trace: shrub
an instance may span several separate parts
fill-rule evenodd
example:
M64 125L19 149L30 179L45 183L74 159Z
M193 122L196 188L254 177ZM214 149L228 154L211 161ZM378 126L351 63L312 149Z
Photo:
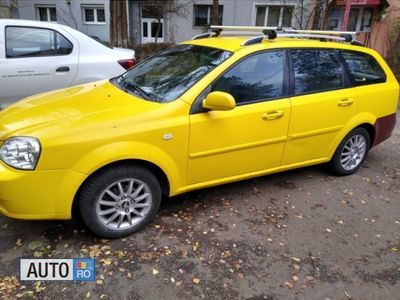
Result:
M175 44L169 43L150 43L146 44L136 44L131 47L135 52L136 60L139 62L144 60L160 51L170 47L174 45Z
M398 80L400 81L400 47L399 49L400 41L400 16L393 21L391 22L390 27L388 44L387 59L388 63Z

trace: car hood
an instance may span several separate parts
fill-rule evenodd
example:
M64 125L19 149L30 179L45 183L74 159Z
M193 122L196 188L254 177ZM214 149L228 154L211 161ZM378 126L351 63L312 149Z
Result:
M94 128L108 127L112 126L122 121L127 122L143 121L152 117L152 112L154 112L154 117L162 113L166 104L162 104L141 99L125 92L116 87L108 81L102 81L41 94L27 98L12 105L0 111L0 141L4 141L7 137L29 135L39 137L45 134L57 135L57 131L61 131L65 132L73 130L88 129L97 130Z

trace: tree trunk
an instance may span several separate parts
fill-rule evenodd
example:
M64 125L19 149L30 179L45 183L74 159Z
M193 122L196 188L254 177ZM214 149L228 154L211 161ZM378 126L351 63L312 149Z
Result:
M157 44L159 35L161 30L161 19L159 18L156 20L158 21L157 25L157 29L155 39L155 44Z
M320 30L323 29L325 17L327 13L328 10L329 0L316 0L316 4L314 10L314 14L312 26L312 29L316 30Z
M129 46L129 42L127 21L127 12L126 1L110 0L110 43L112 46L128 48Z
M218 25L219 21L219 0L213 0L212 10L211 17L211 25Z

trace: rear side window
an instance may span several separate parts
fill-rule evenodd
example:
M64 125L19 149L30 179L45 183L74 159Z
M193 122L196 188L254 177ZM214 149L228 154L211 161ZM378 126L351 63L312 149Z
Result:
M351 51L340 51L345 61L354 80L356 86L366 85L385 82L386 80L386 76L384 72L378 63L373 57L368 54L359 52Z
M244 59L237 64L211 85L211 91L220 91L228 93L234 97L237 104L242 104L260 101L265 101L282 97L283 93L284 63L284 51L272 51L253 55Z
M35 57L48 56L66 55L71 53L73 48L72 43L59 33L53 30L40 28L26 27L6 27L6 54L7 58Z
M343 76L343 69L341 64L336 55L335 50L319 49L290 49L294 74L294 91L296 95L333 90L343 88L344 83Z

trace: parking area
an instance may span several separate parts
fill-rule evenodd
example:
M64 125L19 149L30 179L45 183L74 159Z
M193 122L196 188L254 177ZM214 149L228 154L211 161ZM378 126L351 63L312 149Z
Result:
M0 217L0 299L21 298L37 298L148 299L293 299L396 299L400 288L400 163L399 159L400 131L399 122L393 137L370 152L367 162L357 174L347 177L332 177L321 167L311 167L194 192L164 201L156 221L137 235L117 240L100 240L95 238L81 226L66 222L26 222ZM19 282L19 258L73 258L90 256L96 259L96 282L85 283Z

